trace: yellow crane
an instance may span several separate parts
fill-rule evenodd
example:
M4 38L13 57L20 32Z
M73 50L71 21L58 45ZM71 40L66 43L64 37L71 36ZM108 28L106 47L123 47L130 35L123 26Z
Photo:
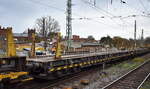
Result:
M32 33L32 43L31 48L30 57L34 58L35 56L35 33Z
M16 56L16 50L13 37L12 28L10 27L6 29L6 34L7 48L7 56L9 57Z
M13 36L12 29L11 27L7 27L9 28L4 29L6 28L0 28L0 30L4 35L5 33L6 38L5 36L6 39L7 47L6 51L7 49L7 57L1 57L0 60L0 88L3 88L5 86L9 86L9 84L14 83L18 83L23 82L21 83L32 80L34 79L27 74L29 73L24 71L25 69L26 57L21 57L16 55L16 50ZM2 35L1 33L0 35ZM25 77L22 77L23 76Z
M55 59L61 59L61 46L60 42L61 38L61 33L59 31L57 34L57 43L55 55Z

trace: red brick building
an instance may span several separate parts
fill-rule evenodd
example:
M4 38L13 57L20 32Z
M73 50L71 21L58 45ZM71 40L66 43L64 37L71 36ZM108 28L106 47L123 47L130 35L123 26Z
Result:
M78 35L73 35L72 37L72 41L75 42L85 42L83 43L87 42L92 43L98 42L96 40L92 39L93 40L86 38L80 38L80 36ZM67 40L67 37L65 37L65 40Z

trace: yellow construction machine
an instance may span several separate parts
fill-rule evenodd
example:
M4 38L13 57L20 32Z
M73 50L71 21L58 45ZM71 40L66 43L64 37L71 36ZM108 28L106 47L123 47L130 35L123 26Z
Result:
M61 33L58 32L57 35L57 43L55 55L55 59L61 59L61 46L60 42L61 38Z
M6 41L7 45L6 50L7 54L6 52L7 56L5 57L0 57L0 89L4 89L3 88L8 86L12 84L13 83L25 82L34 79L28 75L28 72L25 72L26 58L27 57L21 57L16 55L16 50L14 41L13 37L12 28L8 27L9 28L1 28L0 26L0 31L1 31L0 35L5 35L6 37Z

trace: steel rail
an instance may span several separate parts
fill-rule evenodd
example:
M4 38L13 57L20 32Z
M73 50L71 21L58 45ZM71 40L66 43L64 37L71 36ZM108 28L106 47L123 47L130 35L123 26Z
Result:
M119 81L120 80L126 77L127 76L140 68L150 61L150 59L146 61L138 66L132 70L128 72L122 76L118 78L112 82L102 88L103 89L107 89L108 88Z
M150 73L149 73L142 82L138 87L137 89L140 89L145 82L150 76Z

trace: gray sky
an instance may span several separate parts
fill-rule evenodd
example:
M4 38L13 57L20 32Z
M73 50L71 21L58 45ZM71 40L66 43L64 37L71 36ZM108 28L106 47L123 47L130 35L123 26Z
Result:
M148 15L150 10L150 0L123 0L127 3L126 4L120 3L120 0L113 0L113 2L111 6L110 0L97 0L96 7L93 7L92 5L84 3L83 0L73 0L73 18L78 18L82 17L91 18L87 20L79 20L77 19L73 20L73 34L79 35L82 37L86 37L89 35L93 35L96 39L100 39L100 37L110 35L111 37L115 36L119 36L127 38L133 38L134 26L134 20L137 20L137 38L139 38L141 34L141 29L145 29L145 34L144 32L145 37L150 36L150 17L145 17L140 15L147 15ZM65 16L66 2L68 0L0 0L0 24L4 27L13 27L13 31L16 32L23 32L25 29L30 28L34 28L34 26L36 19L41 17L42 16L51 16L58 21L61 27L61 31L63 35L65 35L66 29L66 23L65 19L66 15ZM122 18L113 18L111 17L119 16L126 17L131 15L139 15L139 16L134 17ZM93 1L91 0L84 0L85 1ZM98 18L101 17L104 16L104 18Z

